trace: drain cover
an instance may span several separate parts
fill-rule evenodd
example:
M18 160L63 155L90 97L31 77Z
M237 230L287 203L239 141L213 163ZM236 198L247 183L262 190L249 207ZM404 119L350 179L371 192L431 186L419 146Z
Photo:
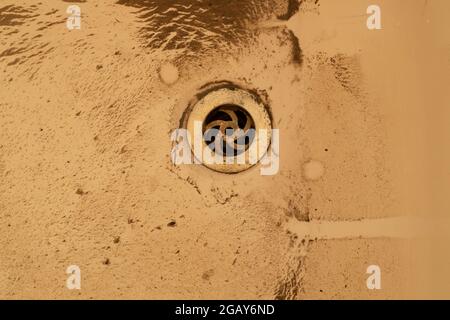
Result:
M217 150L218 155L227 156L227 150L229 155L236 156L248 150L249 146L253 141L254 137L255 124L252 117L243 107L236 105L223 105L216 108L209 113L203 122L202 131L204 136L204 140L210 149ZM214 143L217 138L222 138L225 143L221 143L222 148L216 149ZM210 134L209 133L210 129L217 129Z
M227 83L223 85L217 85L197 95L197 99L188 107L183 123L189 134L189 141L191 149L198 162L213 170L226 173L236 173L246 170L254 165L264 156L270 143L271 131L271 125L270 116L260 98L256 94L233 85ZM209 158L205 157L205 149L214 155L214 162ZM202 130L199 136L198 129Z

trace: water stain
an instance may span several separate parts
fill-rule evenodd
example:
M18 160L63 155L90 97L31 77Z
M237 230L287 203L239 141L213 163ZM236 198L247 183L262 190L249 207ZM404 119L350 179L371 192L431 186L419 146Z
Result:
M302 50L300 46L300 43L296 35L290 30L286 31L288 32L289 37L292 44L292 61L293 63L301 65L303 62L303 54Z
M359 59L357 56L347 56L342 54L338 54L330 58L330 63L333 67L335 71L335 77L339 82L344 89L357 98L361 96L362 72Z
M271 1L267 0L259 1L220 0L213 1L203 0L177 0L173 1L143 0L118 0L118 4L137 8L136 14L141 24L140 34L144 41L146 47L164 50L175 50L184 56L195 56L209 50L227 50L230 46L244 44L256 31L247 26L261 19L265 19L272 15L271 8Z
M170 63L165 63L160 67L159 71L160 79L165 83L168 85L174 84L178 79L179 77L179 72L178 68L174 65Z
M27 9L21 6L12 5L8 5L0 8L0 26L15 26L24 24L25 22L38 16L38 15L33 13L33 11L31 7Z
M281 276L275 287L274 294L274 300L296 300L299 294L303 292L302 283L305 273L305 259L309 243L308 241L298 241L296 234L291 234L292 247L290 248L289 257L286 264L285 269L281 272Z
M46 31L65 23L65 14L54 8L47 7L42 3L38 3L26 7L12 4L4 6L0 8L0 38L4 39L0 45L0 62L6 67L21 65L26 63L28 69L22 72L32 76L37 66L45 59L48 54L54 50L54 46L50 46L50 40L46 41L42 39L52 39L46 36Z
M312 181L320 179L323 175L325 171L325 169L323 163L319 161L315 160L311 160L303 164L303 176L308 180Z
M288 5L287 12L284 14L277 17L278 19L287 21L288 20L295 14L299 11L300 6L303 1L301 0L288 0Z

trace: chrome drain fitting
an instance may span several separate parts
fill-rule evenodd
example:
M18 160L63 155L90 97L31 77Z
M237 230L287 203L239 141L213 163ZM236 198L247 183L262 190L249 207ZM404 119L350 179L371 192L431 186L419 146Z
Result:
M198 94L196 99L191 103L186 111L182 120L183 127L187 129L190 147L196 161L213 170L224 173L237 173L248 169L257 163L266 153L270 143L272 132L270 115L261 99L256 94L227 82L222 84L218 84ZM205 149L215 154L215 162L205 161ZM201 142L195 142L195 132L200 135Z

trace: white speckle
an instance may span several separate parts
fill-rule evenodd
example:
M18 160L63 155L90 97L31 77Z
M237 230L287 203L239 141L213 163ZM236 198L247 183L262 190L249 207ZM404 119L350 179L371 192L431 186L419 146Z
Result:
M303 164L303 174L306 179L311 180L317 180L323 176L324 172L325 171L324 166L320 161L315 160L311 160Z
M177 67L171 63L165 63L161 65L159 72L160 77L162 81L168 85L172 85L173 84L178 80L179 76L179 72Z

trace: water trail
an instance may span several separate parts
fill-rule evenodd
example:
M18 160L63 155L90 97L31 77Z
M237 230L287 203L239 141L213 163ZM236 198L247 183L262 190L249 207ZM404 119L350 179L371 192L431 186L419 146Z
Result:
M305 238L321 240L355 238L413 238L419 236L423 236L428 229L427 221L418 218L402 217L391 217L393 218L366 219L355 221L317 221L303 222L292 219L287 223L287 230L298 235L301 238Z

